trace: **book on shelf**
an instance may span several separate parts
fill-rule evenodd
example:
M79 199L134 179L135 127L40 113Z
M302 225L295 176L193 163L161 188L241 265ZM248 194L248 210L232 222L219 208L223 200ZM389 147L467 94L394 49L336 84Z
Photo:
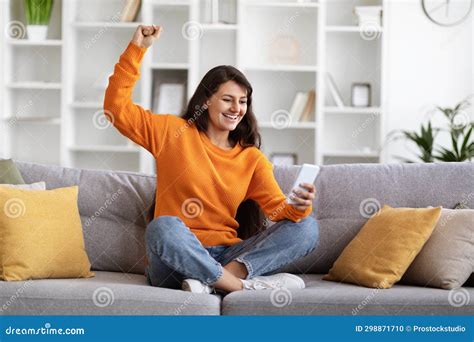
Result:
M315 99L316 99L315 95L315 90L313 89L308 92L308 98L300 118L300 121L305 122L314 121L314 118L311 117L314 112L315 106Z
M163 83L155 87L154 101L153 112L161 114L174 114L178 115L182 113L183 108L185 89L184 84L176 83Z
M295 122L299 121L305 107L306 103L308 99L308 93L306 92L297 92L293 101L293 103L290 110L290 114L293 121Z
M141 0L126 0L121 15L120 21L123 22L134 22L138 14L141 4Z
M327 84L332 97L336 105L341 108L345 106L344 105L341 94L338 88L337 87L335 82L332 76L328 71L326 74L326 82Z
M311 90L307 92L297 92L294 99L290 110L290 114L293 122L304 122L311 121L311 114L314 113L315 97L315 90Z

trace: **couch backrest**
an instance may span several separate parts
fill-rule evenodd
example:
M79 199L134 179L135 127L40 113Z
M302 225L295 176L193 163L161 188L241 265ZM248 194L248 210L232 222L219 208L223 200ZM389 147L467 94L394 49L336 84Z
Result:
M144 235L146 224L152 217L156 184L155 177L135 173L92 170L83 170L19 162L16 162L26 183L35 182L40 179L45 181L48 189L77 185L79 186L79 193L78 204L83 227L86 250L92 265L92 270L101 270L143 274L145 265L145 254Z
M317 190L313 214L318 220L320 227L320 243L312 254L289 266L285 270L297 273L326 273L346 245L350 242L377 207L386 204L396 207L414 207L441 206L451 209L457 202L462 202L474 209L474 163L445 163L441 164L359 164L323 166L316 182ZM45 181L48 189L67 186L79 185L79 208L83 225L86 248L94 270L103 270L136 273L143 273L145 265L144 235L147 222L152 218L155 183L155 177L136 173L70 169L62 167L16 162L26 182ZM274 174L284 193L288 192L300 166L280 167L274 168Z
M354 164L323 166L316 181L317 195L313 204L315 216L318 220L320 228L320 239L318 247L308 256L287 267L285 271L297 273L326 273L348 243L352 240L374 211L386 204L395 207L410 207L419 208L431 206L442 206L446 208L453 208L457 203L462 202L470 208L474 208L474 163L432 163L428 164ZM288 170L276 169L276 177L283 185L288 187L290 174L295 175L297 171L292 168Z

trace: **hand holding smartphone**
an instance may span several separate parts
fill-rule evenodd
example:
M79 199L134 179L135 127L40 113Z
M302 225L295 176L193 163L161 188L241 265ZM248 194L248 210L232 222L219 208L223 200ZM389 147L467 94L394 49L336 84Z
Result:
M293 190L307 190L299 186L302 183L308 183L313 184L319 172L320 168L319 166L311 164L303 164L297 176L297 177L292 186L289 193L287 195L287 204L298 204L290 198Z

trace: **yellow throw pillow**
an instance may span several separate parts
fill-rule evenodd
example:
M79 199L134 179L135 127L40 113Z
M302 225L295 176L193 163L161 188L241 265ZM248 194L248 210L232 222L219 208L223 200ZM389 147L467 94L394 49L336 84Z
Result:
M48 278L67 278L90 277L95 276L90 270L90 263L86 253L81 223L77 204L78 192L78 186L49 190L24 190L5 187L0 187L0 279L9 281Z
M390 288L395 282L399 281L405 272L430 236L440 216L441 207L424 209L404 208L393 208L385 205L377 214L370 218L353 240L349 243L335 262L329 273L322 278L325 280L346 282L368 287L381 288Z

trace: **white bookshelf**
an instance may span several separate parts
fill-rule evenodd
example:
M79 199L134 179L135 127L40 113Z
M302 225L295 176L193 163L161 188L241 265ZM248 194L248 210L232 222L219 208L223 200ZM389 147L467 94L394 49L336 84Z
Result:
M54 39L50 39L46 41L39 42L33 41L29 41L25 39L21 40L10 39L6 39L6 44L10 45L21 46L61 46L62 44L62 40Z
M312 65L290 65L281 64L277 65L259 65L261 66L253 65L243 65L242 67L249 71L265 71L288 72L315 72L317 71L317 67Z
M11 157L21 160L57 164L61 164L61 131L62 121L61 108L65 77L61 70L64 62L63 58L62 21L64 15L62 0L55 1L52 11L52 17L49 26L47 40L40 42L32 42L27 39L26 24L23 6L24 1L9 1L5 0L0 2L4 32L1 43L3 75L1 85L2 106L0 116L2 120L2 147L0 151L3 157Z
M202 24L201 26L204 31L228 31L237 30L238 28L238 26L234 24Z
M71 25L73 28L80 29L86 29L90 30L99 29L132 29L136 28L137 25L143 24L144 23L136 22L126 23L118 22L120 23L115 22L111 22L103 21L101 22L72 22Z
M120 23L123 0L56 0L48 40L42 43L2 36L2 81L0 94L5 100L2 104L1 156L74 167L154 172L154 160L147 151L131 143L101 117L105 88L114 66L139 24L155 24L165 27L162 36L148 51L143 61L140 78L133 93L134 102L148 109L153 109L155 87L167 82L185 83L186 101L190 98L200 80L209 69L220 64L234 65L245 73L254 88L254 111L258 120L263 140L262 150L270 157L274 153L297 153L297 163L312 163L323 164L384 161L379 149L384 133L384 69L386 24L368 30L357 26L353 14L353 6L372 4L385 6L383 0L290 1L276 0L219 0L219 8L212 8L208 0L144 0L135 23ZM309 121L301 122L293 120L282 127L275 123L276 114L289 112L296 92L316 90L316 101ZM351 83L367 82L372 85L371 107L350 107ZM25 23L21 1L0 0L5 23L15 20ZM325 72L330 72L342 96L344 107L336 107L325 81ZM42 54L43 58L27 58L37 53ZM185 31L191 23L193 31ZM42 66L41 59L48 61Z
M351 25L343 26L339 26L333 25L331 26L327 26L325 29L326 32L340 32L355 33L359 33L364 32L364 29L359 27L360 26L349 26ZM383 28L370 28L370 32L380 33L383 32Z
M365 151L359 151L351 149L349 150L336 150L328 151L324 152L324 156L327 157L336 157L361 158L378 158L378 152L369 150Z
M65 28L70 44L69 50L70 54L67 65L67 73L72 76L68 91L64 113L66 117L64 131L64 148L63 163L72 167L102 169L113 169L129 171L141 171L140 154L145 152L140 147L133 145L115 129L105 117L103 110L103 99L109 76L137 26L141 24L140 14L136 22L119 22L124 3L116 0L107 0L99 2L90 0L74 0L69 2L65 22ZM139 82L134 92L134 101L140 104L141 94L141 82Z
M39 116L21 117L15 117L13 116L9 117L7 116L1 119L6 122L20 122L31 123L35 123L42 124L40 123L58 125L61 123L61 118L40 117Z
M303 2L287 1L258 1L258 0L254 2L249 2L248 6L250 7L273 8L287 8L291 9L298 8L313 8L318 7L321 5L317 2L313 2L307 1L308 2L301 1Z
M76 145L77 146L70 146L70 150L74 151L83 152L118 152L131 153L135 153L140 151L139 147L128 146L106 145L84 145L80 146Z
M345 106L341 107L336 106L330 95L329 89L324 84L324 98L323 105L318 112L319 135L321 148L317 156L318 163L326 164L347 163L384 162L384 157L381 153L381 145L385 134L384 97L384 62L386 54L386 47L385 36L386 24L383 20L386 16L382 14L382 22L380 26L374 25L366 25L358 26L353 15L353 6L360 5L375 5L382 6L382 11L386 12L386 1L353 1L340 0L336 1L325 1L325 24L323 29L324 41L321 45L323 49L324 66L320 69L331 74L341 94ZM369 83L371 87L371 107L351 107L351 83Z
M315 129L316 127L315 123L313 122L294 122L287 126L285 126L286 128L281 128L282 130L288 128L293 129ZM275 128L275 124L270 121L259 121L259 127L261 128L278 129L276 128Z
M382 112L382 108L378 107L339 107L333 106L335 107L325 107L324 110L325 114L371 114L371 113L375 114L379 114Z
M51 82L29 81L25 81L23 82L14 82L8 83L6 84L6 88L11 89L27 89L48 90L61 90L63 85L59 82Z
M154 69L173 70L185 70L189 69L189 64L185 63L154 63L150 65L150 69Z

